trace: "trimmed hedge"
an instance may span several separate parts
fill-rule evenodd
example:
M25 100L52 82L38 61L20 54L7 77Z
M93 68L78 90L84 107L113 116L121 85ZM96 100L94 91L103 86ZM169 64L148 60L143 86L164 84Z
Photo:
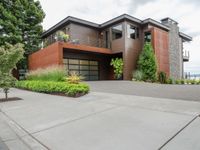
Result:
M20 81L16 82L16 83L15 87L29 90L37 92L48 93L60 93L65 94L69 96L75 97L86 94L89 92L89 87L88 85L83 83L75 84L70 84L66 82L62 82L46 81L29 81L25 80L27 81Z

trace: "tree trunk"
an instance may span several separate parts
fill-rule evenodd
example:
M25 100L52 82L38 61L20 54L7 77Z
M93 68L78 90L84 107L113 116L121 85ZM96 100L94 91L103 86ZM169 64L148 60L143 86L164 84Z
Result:
M8 90L6 90L5 93L5 98L7 101L8 97Z
M9 89L5 88L4 90L5 96L5 100L9 99L8 98L8 93Z

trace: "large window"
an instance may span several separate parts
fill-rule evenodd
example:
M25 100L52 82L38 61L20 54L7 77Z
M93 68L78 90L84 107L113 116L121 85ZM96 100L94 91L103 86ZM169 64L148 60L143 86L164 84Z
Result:
M136 39L139 38L139 29L136 27L128 24L127 27L127 32L128 38Z
M147 42L151 42L151 32L145 32L144 41Z
M64 62L65 68L70 72L68 73L73 72L75 72L80 75L84 77L84 80L99 80L99 65L98 61L90 60L73 59L63 59L63 64Z
M122 24L112 27L112 38L113 40L118 39L122 37Z

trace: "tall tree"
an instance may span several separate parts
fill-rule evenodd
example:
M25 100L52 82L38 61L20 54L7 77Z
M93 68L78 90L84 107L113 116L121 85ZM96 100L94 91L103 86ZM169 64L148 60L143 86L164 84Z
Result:
M139 58L138 63L137 61L138 65L138 70L142 72L143 80L146 81L151 81L153 82L157 80L157 64L153 48L151 44L152 43L145 43L143 50L140 55Z
M26 56L31 53L39 49L40 48L41 40L41 35L43 31L42 25L41 24L45 16L39 1L31 0L0 0L0 46L2 46L6 43L14 44L21 43L24 45L25 53Z

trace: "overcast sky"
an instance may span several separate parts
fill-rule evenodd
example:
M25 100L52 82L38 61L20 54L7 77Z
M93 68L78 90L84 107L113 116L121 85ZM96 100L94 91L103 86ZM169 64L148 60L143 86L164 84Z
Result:
M102 23L120 15L126 13L140 19L152 18L158 21L166 17L170 17L178 22L179 22L180 31L181 31L193 37L193 41L184 45L184 49L190 51L190 61L185 63L185 71L190 72L196 73L200 73L200 8L200 0L154 0L39 0L46 14L46 16L44 20L43 25L46 30L54 25L63 19L68 16L72 16L98 23Z

